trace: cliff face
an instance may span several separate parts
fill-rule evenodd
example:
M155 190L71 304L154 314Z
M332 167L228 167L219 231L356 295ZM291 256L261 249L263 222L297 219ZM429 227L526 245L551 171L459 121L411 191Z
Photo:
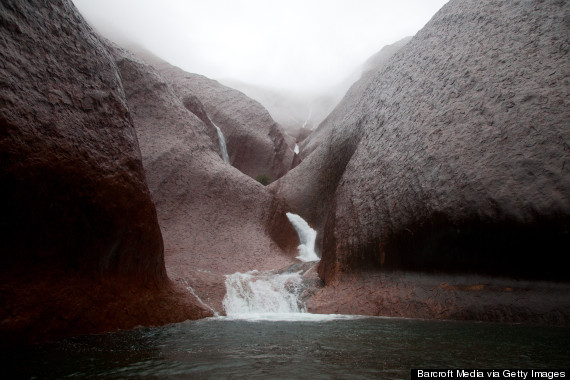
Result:
M353 109L358 106L359 99L376 74L383 69L391 57L410 41L412 37L408 37L389 45L385 46L378 52L368 59L362 66L362 73L360 77L348 90L345 95L339 103L332 111L306 139L299 145L300 149L299 157L302 161L317 148L327 137L336 126L345 127L344 119L346 115L350 114Z
M1 164L0 175L4 198L0 228L1 252L3 259L0 280L2 302L0 311L1 329L4 342L34 340L148 324L167 323L201 315L201 310L182 300L179 292L171 288L164 266L162 240L155 209L146 184L137 139L117 69L110 55L70 2L3 1L0 7L2 38L0 42L0 154Z
M559 1L531 2L485 2L469 0L450 2L405 46L363 83L355 85L329 120L333 120L319 146L301 164L272 186L272 190L286 199L292 209L318 228L323 244L319 274L329 283L343 274L358 269L393 269L427 271L470 272L536 278L569 279L563 268L561 247L568 246L568 227L570 212L570 176L568 168L570 134L567 89L569 69L568 46L568 6Z
M360 95L357 109L344 118L344 127L331 137L332 142L358 128L360 141L340 180L324 231L324 257L320 269L321 276L327 280L350 268L367 267L477 272L528 277L569 279L561 264L563 247L567 247L570 213L569 130L568 81L570 62L568 51L569 5L559 1L486 2L466 0L450 2L379 72Z
M252 178L264 174L274 180L282 176L292 167L294 155L293 149L295 142L271 117L262 105L238 91L222 85L216 81L197 74L188 73L165 62L156 59L150 61L158 70L162 76L168 80L179 98L186 102L188 98L194 96L198 98L210 118L222 131L225 137L231 165Z
M345 96L326 119L300 145L301 150L299 156L303 161L285 176L271 185L270 189L279 196L284 198L293 212L303 216L318 232L323 237L325 220L332 205L336 188L345 170L346 165L351 158L361 138L361 127L358 123L354 123L356 112L364 113L369 111L359 108L360 100L375 74L380 71L393 55L411 39L407 38L396 43L385 47L366 62L363 66L363 72L361 78L350 87ZM317 240L317 248L321 251L321 238Z
M263 270L282 267L292 263L298 241L295 232L285 216L283 205L258 182L222 161L207 133L208 128L198 116L189 111L201 109L199 101L187 108L187 101L193 94L187 91L181 98L168 80L164 78L151 66L124 50L114 47L113 52L118 64L137 133L150 190L158 211L158 217L165 243L166 265L171 278L193 289L205 303L212 306L217 312L223 313L221 302L225 293L224 276L238 271Z

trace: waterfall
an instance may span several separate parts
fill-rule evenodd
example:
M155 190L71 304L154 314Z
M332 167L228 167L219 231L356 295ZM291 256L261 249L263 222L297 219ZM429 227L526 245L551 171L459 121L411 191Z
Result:
M299 154L299 148L298 144L295 144L294 151L295 154Z
M305 312L304 306L299 299L300 292L302 291L302 278L300 273L289 273L277 274L266 272L265 273L254 270L246 273L236 273L226 276L226 294L223 300L223 305L227 315L231 317L263 313L298 313Z
M287 217L295 229L298 235L300 241L300 245L298 246L299 254L296 258L300 260L305 262L316 261L320 260L314 249L317 232L309 226L307 222L302 218L298 215L290 213L286 213Z
M223 134L220 128L207 116L209 121L213 124L216 129L218 138L219 146L221 153L223 159L225 163L230 163L229 156L227 150L226 142Z
M320 260L314 250L316 232L300 216L287 212L287 216L297 232L300 240L298 259L305 263L296 263L278 273L272 272L260 272L256 270L245 273L238 272L230 275L226 275L225 285L226 289L226 294L223 300L223 306L228 317L235 318L284 320L303 320L324 318L306 312L302 297L310 283L301 275L314 266L314 262Z
M220 150L224 161L225 162L229 164L230 162L227 150L225 139L221 130L216 124L212 123L216 129L217 131L218 138Z

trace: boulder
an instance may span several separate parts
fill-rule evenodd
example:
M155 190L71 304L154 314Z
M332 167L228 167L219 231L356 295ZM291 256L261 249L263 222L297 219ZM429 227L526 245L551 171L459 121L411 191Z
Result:
M38 341L77 334L173 322L208 315L209 311L192 304L192 298L170 283L165 272L162 239L155 209L146 183L137 139L117 68L107 50L69 1L30 1L3 1L0 6L0 86L0 178L4 200L0 225L0 251L3 261L0 277L0 329L3 344Z
M301 215L319 231L322 255L319 274L329 285L341 281L344 273L363 270L397 270L431 272L473 273L538 279L569 279L562 264L563 247L567 247L570 207L569 143L570 139L567 81L569 70L567 21L569 10L562 2L484 2L472 0L454 0L443 7L417 35L363 82L355 84L339 106L321 126L333 120L315 150L298 166L269 188L286 200L292 211Z

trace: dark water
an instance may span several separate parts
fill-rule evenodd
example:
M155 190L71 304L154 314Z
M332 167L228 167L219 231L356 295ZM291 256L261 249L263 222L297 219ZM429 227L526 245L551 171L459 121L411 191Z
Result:
M307 379L352 378L409 379L411 368L526 368L568 367L570 361L570 328L563 328L500 324L373 318L346 319L323 321L256 321L230 320L219 318L176 324L158 328L147 328L100 335L73 338L61 342L3 353L1 378L64 378L68 377L111 378L140 377L217 379L222 378Z

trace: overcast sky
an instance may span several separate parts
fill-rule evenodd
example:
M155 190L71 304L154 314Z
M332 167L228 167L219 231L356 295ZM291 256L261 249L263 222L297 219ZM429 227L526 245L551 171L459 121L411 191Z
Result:
M120 34L124 40L132 40L172 63L190 72L198 73L216 79L232 78L248 83L292 90L321 91L342 81L370 56L386 45L416 33L448 0L221 0L72 0L81 12L95 27L117 38Z

